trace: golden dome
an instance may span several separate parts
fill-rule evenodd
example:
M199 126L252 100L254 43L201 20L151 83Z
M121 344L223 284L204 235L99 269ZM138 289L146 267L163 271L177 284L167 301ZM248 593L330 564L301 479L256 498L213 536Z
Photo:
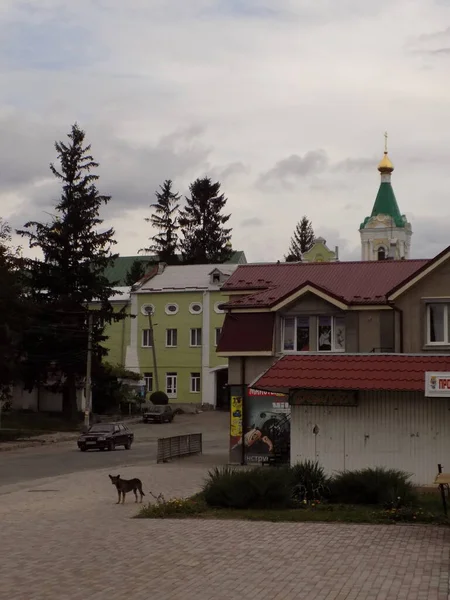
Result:
M394 169L394 165L389 158L386 150L382 159L378 165L378 170L382 173L392 173Z

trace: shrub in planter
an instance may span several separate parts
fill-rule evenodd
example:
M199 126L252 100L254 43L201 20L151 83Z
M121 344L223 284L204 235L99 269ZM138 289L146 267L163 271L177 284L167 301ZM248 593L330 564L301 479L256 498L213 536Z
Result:
M162 391L154 391L150 396L150 401L155 405L167 405L169 401L167 394Z
M330 494L330 480L325 474L323 467L317 462L310 460L306 460L294 465L291 469L292 489L292 493L294 501L302 503L304 502L309 503L315 501L321 501L328 498Z
M418 494L410 481L410 474L400 470L380 467L359 470L342 472L335 476L330 484L331 501L348 504L394 505L398 508L415 502Z
M290 474L289 469L281 468L260 468L242 470L229 467L222 467L211 470L203 489L203 497L208 505L214 507L242 509L253 508L265 509L270 508L285 508L291 504L292 494Z

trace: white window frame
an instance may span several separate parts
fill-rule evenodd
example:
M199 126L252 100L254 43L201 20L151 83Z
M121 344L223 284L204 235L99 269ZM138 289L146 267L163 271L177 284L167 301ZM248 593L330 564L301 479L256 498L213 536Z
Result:
M449 325L449 312L450 302L437 302L429 301L426 306L426 346L450 346ZM430 320L431 316L430 311L432 305L444 305L444 318L443 322L444 334L444 341L431 341L431 333Z
M167 372L166 375L166 393L169 398L176 398L177 396L177 378L178 376L176 372Z
M144 377L143 378L145 381L145 391L151 393L153 392L153 373L151 372L147 372L149 373L144 373Z
M309 345L311 348L311 335L312 331L310 319L309 315L298 315L296 316L289 316L283 317L282 322L282 333L281 348L282 352L287 354L291 353L292 354L305 354L311 352L311 350L303 351L299 351L296 349L297 345L297 335L295 334L294 343L295 341L295 349L291 350L285 350L285 321L288 319L295 319L295 332L297 331L297 319L308 319L309 325Z
M344 316L338 315L321 315L317 317L317 327L316 331L317 347L317 352L326 353L345 353L345 347L342 349L337 349L334 347L335 339L335 322L336 318L344 319L345 337L346 335L346 325ZM331 350L319 350L319 334L320 318L331 318ZM346 336L345 339L346 342Z
M215 330L215 344L216 348L218 346L218 342L222 331L222 327L216 327Z
M201 373L197 372L190 374L190 392L193 393L201 393Z
M214 311L218 314L223 314L225 311L219 308L226 302L223 300L221 301L219 301L215 302L214 307Z
M189 312L194 315L198 315L202 314L203 310L203 306L201 302L197 301L193 302L189 305ZM200 307L200 310L196 311L197 310L194 310L195 305Z
M179 331L175 328L167 328L166 331L166 347L168 348L177 347L177 336L178 338L177 331Z
M151 312L149 313L153 316L155 313L155 307L154 305L149 303L146 303L141 306L141 314L145 315L143 316L148 316L148 310L149 308Z
M179 311L179 305L173 302L170 302L166 304L165 309L165 313L168 315L176 315ZM171 312L170 307L174 307L175 309L173 312L172 310Z
M190 347L201 347L202 345L202 328L191 328L190 331Z
M151 330L148 328L144 328L143 330L142 328L141 344L143 348L150 348L152 347L151 338Z

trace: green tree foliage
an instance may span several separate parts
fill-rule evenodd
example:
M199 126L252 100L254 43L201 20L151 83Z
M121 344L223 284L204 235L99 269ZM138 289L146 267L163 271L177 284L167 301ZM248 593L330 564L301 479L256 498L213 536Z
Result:
M300 222L298 222L292 236L288 253L285 257L285 262L294 262L301 261L303 253L307 252L313 245L315 237L311 221L305 216L303 216Z
M144 248L141 252L154 253L158 256L159 261L172 265L178 263L178 258L176 253L178 246L178 216L180 195L172 190L172 180L165 180L159 191L155 192L157 202L149 206L155 211L151 217L144 219L160 232L150 238L151 244L148 248Z
M132 396L129 386L125 380L136 381L140 380L141 376L134 372L130 371L119 365L112 365L105 362L97 365L92 377L92 394L93 412L100 414L108 412L117 412L121 403L127 402Z
M68 135L69 143L57 142L55 146L60 166L49 165L52 173L62 183L62 193L55 208L56 214L49 223L29 222L18 233L27 238L31 248L40 250L42 258L30 260L28 266L30 298L35 304L35 324L26 336L27 359L25 365L25 384L30 390L34 385L52 380L56 389L63 392L63 411L66 417L73 418L77 412L76 389L84 385L88 332L88 314L90 302L97 301L92 336L93 362L99 362L108 352L100 345L106 338L103 333L105 324L126 317L124 312L115 313L109 299L113 294L114 283L109 283L104 274L105 270L118 257L111 252L115 242L113 229L104 229L99 215L101 207L109 202L110 196L101 195L95 185L99 177L92 172L98 167L90 153L90 145L85 145L85 133L75 124Z
M228 222L230 215L223 215L222 211L226 204L227 200L221 191L219 182L213 183L209 177L196 179L189 187L190 197L186 199L186 206L180 213L179 221L183 236L180 246L184 264L198 264L221 263L225 262L231 258L233 252L231 246L231 229L223 226Z
M22 354L22 338L24 330L28 325L29 317L25 292L25 282L23 276L23 260L20 253L20 249L12 246L11 230L8 224L0 218L0 402L8 398L11 385L16 382L19 376L19 367Z
M131 286L140 280L146 273L148 269L149 263L137 259L133 261L133 262L129 270L127 271L125 279L125 283L127 286Z

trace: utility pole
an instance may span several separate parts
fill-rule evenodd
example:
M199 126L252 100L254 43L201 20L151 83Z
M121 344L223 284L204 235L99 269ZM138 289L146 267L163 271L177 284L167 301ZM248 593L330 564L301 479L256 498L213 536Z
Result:
M159 381L157 365L156 351L153 326L152 319L152 312L150 308L147 308L147 312L149 324L150 336L152 351L155 376L156 391L160 391L159 385Z
M85 397L85 424L86 428L89 428L90 418L90 413L92 408L91 403L91 382L92 360L92 348L93 318L93 314L89 312L88 321L88 337L87 360L86 374Z

